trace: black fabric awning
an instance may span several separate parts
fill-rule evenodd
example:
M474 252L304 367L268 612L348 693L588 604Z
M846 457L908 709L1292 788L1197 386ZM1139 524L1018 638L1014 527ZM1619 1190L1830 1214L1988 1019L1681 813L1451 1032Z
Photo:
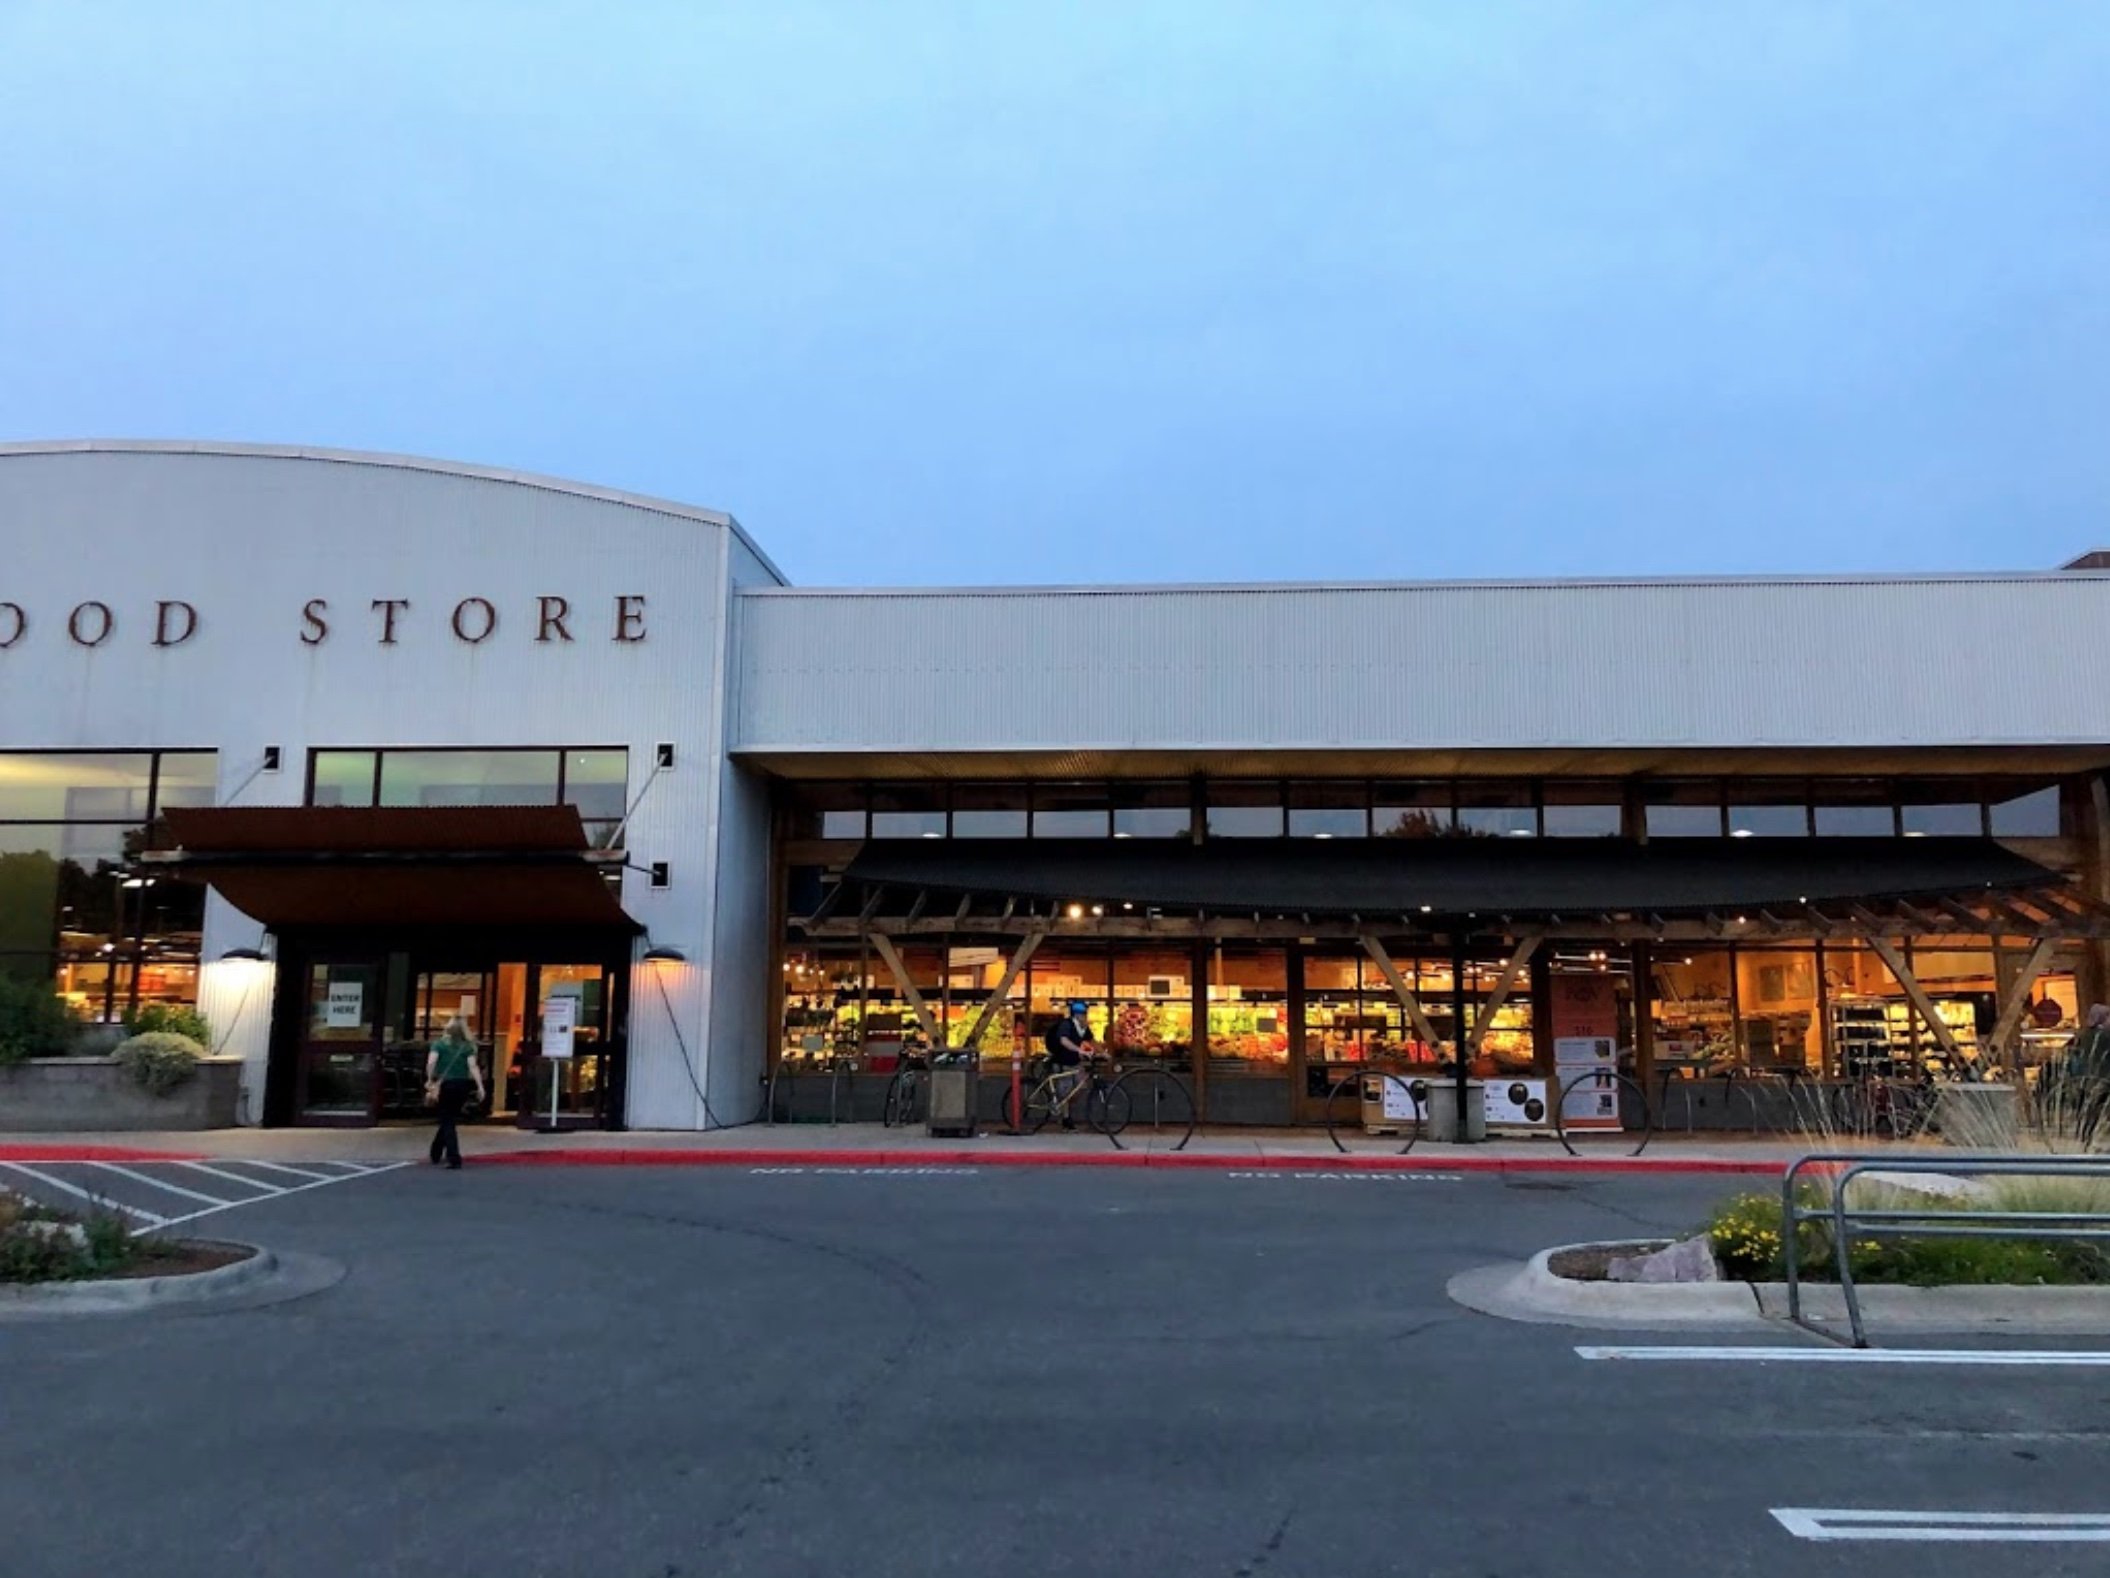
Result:
M1612 913L1673 916L1920 900L1934 901L2069 887L2059 874L1987 838L1664 841L1645 845L1622 840L1523 840L1463 837L1389 840L1221 840L1198 846L1182 840L871 841L853 858L844 881L864 887L1017 900L1022 903L1148 906L1169 913L1412 916L1546 917Z
M609 927L634 933L641 929L623 910L587 840L578 811L572 806L505 806L497 807L239 807L171 809L164 816L179 849L148 854L145 861L168 875L208 883L235 907L271 928L326 926L401 927Z

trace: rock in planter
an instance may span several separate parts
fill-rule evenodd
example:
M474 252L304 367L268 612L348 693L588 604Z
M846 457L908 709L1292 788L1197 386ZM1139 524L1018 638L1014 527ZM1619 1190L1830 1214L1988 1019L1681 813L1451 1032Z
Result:
M1720 1273L1709 1239L1703 1235L1676 1243L1654 1253L1614 1259L1607 1265L1607 1280L1614 1282L1637 1283L1700 1283L1721 1281Z

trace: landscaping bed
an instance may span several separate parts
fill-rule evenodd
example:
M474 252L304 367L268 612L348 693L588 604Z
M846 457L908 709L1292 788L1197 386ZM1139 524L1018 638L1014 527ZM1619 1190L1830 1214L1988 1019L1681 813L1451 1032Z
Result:
M125 1222L112 1214L58 1212L0 1191L0 1287L22 1287L56 1283L130 1280L199 1274L248 1260L257 1252L249 1246L206 1241L167 1240L134 1236Z

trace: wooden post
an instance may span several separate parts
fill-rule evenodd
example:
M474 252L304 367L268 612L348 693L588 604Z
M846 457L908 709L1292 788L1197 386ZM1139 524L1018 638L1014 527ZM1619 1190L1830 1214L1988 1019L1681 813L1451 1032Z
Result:
M924 999L913 983L891 939L883 933L874 930L870 935L873 945L889 968L934 1051L943 1047L943 1037Z
M1919 1013L1944 1053L1957 1068L1961 1066L1961 1054L1951 1029L1939 1016L1934 1005L1894 944L1887 938L1872 934L1867 938L1869 945L1895 977L1912 1005Z
M1046 929L1042 928L1027 933L1010 959L998 984L973 1021L964 1044L970 1051L976 1049L990 1019L1006 1000L1008 993L1047 934Z
M1534 935L1522 938L1505 965L1494 989L1475 1018L1468 1043L1470 1056L1477 1056L1482 1050L1485 1038L1497 1013L1506 1003L1542 939Z
M2042 938L2037 941L2014 980L2006 1001L2002 1005L1991 1036L1987 1054L1989 1062L2005 1065L2009 1063L2009 1045L2019 1028L2022 1015L2030 999L2030 991L2049 963L2058 945L2056 938Z
M1436 1035L1416 994L1406 982L1381 942L1373 935L1365 934L1361 940L1366 952L1378 966L1399 999L1417 1035L1433 1054L1440 1054L1442 1043Z

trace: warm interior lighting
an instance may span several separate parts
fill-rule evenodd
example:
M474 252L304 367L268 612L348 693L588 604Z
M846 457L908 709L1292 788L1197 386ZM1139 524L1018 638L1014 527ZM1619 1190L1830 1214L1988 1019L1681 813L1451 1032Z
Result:
M1076 903L1072 903L1067 907L1066 916L1071 919L1081 919L1084 913L1083 905Z

